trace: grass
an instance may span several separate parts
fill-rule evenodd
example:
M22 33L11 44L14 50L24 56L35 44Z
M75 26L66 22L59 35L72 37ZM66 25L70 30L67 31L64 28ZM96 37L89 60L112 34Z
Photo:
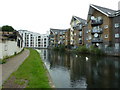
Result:
M21 80L27 80L28 82L26 89L27 88L50 88L49 81L47 76L47 72L43 65L43 63L40 57L40 55L37 51L33 49L29 49L30 51L30 55L28 57L18 69L18 70L11 74L13 75L10 75L16 77L17 80L15 80L15 83L20 84L20 85L25 83L26 82L21 82Z

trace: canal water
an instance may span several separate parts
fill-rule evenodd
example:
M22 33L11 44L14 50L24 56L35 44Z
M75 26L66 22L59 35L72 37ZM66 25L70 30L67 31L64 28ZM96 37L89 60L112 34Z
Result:
M49 72L54 84L56 88L120 88L120 58L116 57L111 57L109 56L105 57L101 57L93 55L92 56L88 55L78 55L73 53L63 52L54 51L45 49L40 49L42 50L37 50L39 51L44 63L46 66Z

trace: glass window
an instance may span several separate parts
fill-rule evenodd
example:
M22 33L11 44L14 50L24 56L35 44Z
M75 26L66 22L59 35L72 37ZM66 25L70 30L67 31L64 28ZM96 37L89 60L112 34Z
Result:
M119 43L115 43L115 49L119 49Z
M117 34L119 33L115 34L115 38L119 38L119 34Z
M119 27L119 23L115 23L115 28L118 28Z
M105 25L104 28L107 29L108 27L108 25Z
M108 34L107 34L103 37L108 38Z

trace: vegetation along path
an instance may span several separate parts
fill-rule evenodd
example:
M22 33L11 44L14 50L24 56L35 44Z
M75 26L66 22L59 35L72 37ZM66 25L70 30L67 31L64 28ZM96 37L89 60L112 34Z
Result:
M33 49L28 49L30 50L30 54L27 59L23 62L17 70L18 71L13 72L7 81L4 83L3 88L50 88L48 76L47 78L47 70L44 68L43 63L40 57L40 55L37 51Z

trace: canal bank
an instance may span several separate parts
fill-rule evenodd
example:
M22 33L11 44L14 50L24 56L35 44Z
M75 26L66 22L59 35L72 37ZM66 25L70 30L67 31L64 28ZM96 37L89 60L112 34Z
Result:
M119 57L115 57L103 56L105 57L100 56L84 54L80 54L72 53L61 52L50 50L44 49L46 50L41 50L41 54L43 61L47 68L54 83L56 88L120 88L119 84L120 82L120 71L119 73L120 67L120 59Z
M18 71L13 72L7 81L3 84L3 88L51 88L49 84L49 81L47 75L46 70L43 66L43 63L38 52L36 50L30 49L28 50L30 50L30 54L27 59L23 62L17 70Z
M43 61L42 59L43 65L46 70L49 81L49 83L51 87L51 88L55 88L55 86L52 79L48 70L44 62ZM38 50L36 51L40 53L41 56L41 51L39 49L35 49ZM44 50L44 49L43 48L43 50Z

